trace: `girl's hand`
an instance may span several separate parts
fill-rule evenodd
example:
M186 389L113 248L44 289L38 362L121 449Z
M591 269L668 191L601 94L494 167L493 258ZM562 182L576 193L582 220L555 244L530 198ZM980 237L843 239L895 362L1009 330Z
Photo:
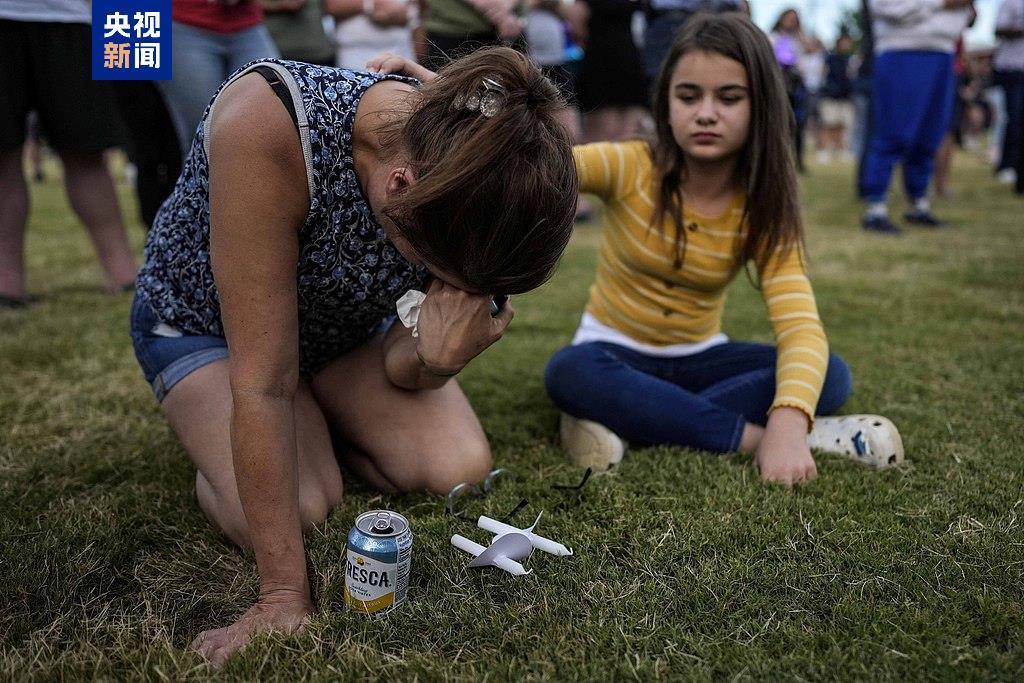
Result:
M374 57L367 62L366 69L374 73L396 74L409 76L425 83L434 80L436 74L415 62L404 57L389 52L385 52Z
M256 604L248 610L233 624L223 628L207 630L199 634L190 645L190 649L199 653L214 666L221 666L236 652L245 646L255 634L268 631L279 631L289 634L301 632L313 607L308 595L293 591L281 591L262 595Z
M515 314L508 301L499 314L492 317L490 311L491 299L489 295L471 294L435 278L430 286L420 311L418 322L417 354L430 373L442 376L457 374L471 360L500 338Z
M795 483L814 480L817 476L816 465L807 443L807 436L808 419L803 412L794 408L782 407L771 412L763 437L755 453L755 463L765 481L782 483L789 486Z

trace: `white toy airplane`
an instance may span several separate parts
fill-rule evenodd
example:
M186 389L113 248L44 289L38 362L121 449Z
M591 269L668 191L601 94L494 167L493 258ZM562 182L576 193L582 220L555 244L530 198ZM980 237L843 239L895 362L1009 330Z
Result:
M470 562L469 567L496 566L511 574L519 576L531 573L522 566L521 561L530 555L536 549L558 556L571 556L574 552L562 544L537 535L533 531L542 516L541 512L532 526L525 529L521 529L484 516L478 518L478 527L496 534L488 548L460 535L454 535L450 541L457 548L473 555L474 559Z

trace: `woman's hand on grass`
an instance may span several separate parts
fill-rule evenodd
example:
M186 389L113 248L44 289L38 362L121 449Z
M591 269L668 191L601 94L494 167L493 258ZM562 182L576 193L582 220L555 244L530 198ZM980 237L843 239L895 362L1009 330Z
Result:
M313 608L309 596L297 591L286 591L282 590L262 595L259 600L230 626L204 631L195 638L190 647L215 666L221 666L236 652L248 644L253 636L262 632L277 631L289 634L301 632Z
M755 463L765 481L782 483L788 486L800 482L811 481L817 477L816 465L807 443L808 418L801 410L783 407L772 411L760 443L755 452Z
M418 321L418 339L416 353L429 372L440 375L452 375L458 373L470 361L499 339L514 316L514 310L508 301L497 316L491 317L491 296L483 294L471 294L436 278L431 284L421 308Z
M425 83L431 81L436 77L435 73L413 61L390 52L385 52L374 57L367 62L366 69L371 72L378 73L393 74L409 76Z

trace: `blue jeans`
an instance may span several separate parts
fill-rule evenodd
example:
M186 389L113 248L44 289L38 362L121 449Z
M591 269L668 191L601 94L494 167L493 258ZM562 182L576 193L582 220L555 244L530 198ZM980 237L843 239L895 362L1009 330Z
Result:
M948 131L953 111L955 88L952 54L940 52L914 51L894 51L877 55L874 62L873 83L873 111L872 130L862 172L862 193L869 202L880 202L885 200L895 164L901 163L906 194L911 201L925 198L932 173L934 155Z
M995 82L1002 88L1005 98L1006 122L1000 161L997 170L1015 169L1022 150L1024 131L1024 77L1024 71L995 71Z
M233 33L222 34L174 22L172 26L173 54L173 79L169 81L157 81L175 127L183 157L187 155L201 118L219 86L235 71L256 59L280 56L265 26L260 25Z
M745 342L727 342L690 356L665 358L651 356L611 343L593 342L565 347L550 358L544 380L549 396L560 410L574 416L600 423L633 444L670 444L720 453L738 451L745 423L764 425L775 394L776 348L771 345ZM831 353L816 414L832 414L844 404L852 390L852 376L844 360Z
M132 304L130 319L130 332L136 357L141 367L146 380L150 385L158 401L162 401L174 385L196 370L215 361L228 358L228 346L224 337L182 334L160 325L160 321L148 303L137 292Z

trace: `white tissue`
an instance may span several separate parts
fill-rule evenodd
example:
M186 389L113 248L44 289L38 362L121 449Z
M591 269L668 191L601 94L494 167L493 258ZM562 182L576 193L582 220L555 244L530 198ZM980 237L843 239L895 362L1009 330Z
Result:
M425 293L414 289L410 289L396 303L397 315L405 327L411 328L413 338L418 337L418 319L422 304L426 297Z

